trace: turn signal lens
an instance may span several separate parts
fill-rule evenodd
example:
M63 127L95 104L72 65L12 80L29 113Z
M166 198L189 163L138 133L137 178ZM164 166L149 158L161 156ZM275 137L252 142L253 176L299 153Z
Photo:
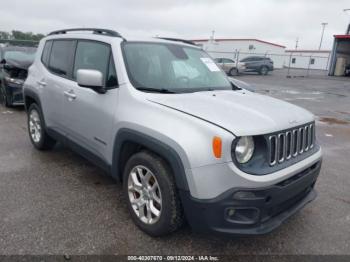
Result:
M222 141L220 137L214 137L213 140L213 145L212 143L213 148L213 152L215 157L217 158L221 158L222 154Z

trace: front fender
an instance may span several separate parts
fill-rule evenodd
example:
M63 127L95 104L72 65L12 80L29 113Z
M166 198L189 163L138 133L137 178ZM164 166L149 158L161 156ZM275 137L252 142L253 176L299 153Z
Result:
M112 170L112 175L116 180L121 180L123 171L120 165L122 147L125 142L131 142L136 143L152 151L157 154L163 158L168 162L174 173L176 183L178 188L184 190L189 190L188 181L187 181L185 168L182 160L179 154L174 148L163 142L153 137L137 131L127 128L121 128L117 133L115 139L113 153Z

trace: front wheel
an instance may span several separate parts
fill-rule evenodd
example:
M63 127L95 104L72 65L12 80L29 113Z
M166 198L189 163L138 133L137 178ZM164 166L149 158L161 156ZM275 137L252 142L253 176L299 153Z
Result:
M46 131L45 128L43 117L40 108L35 104L31 104L28 110L28 116L27 120L29 135L31 141L35 148L39 149L40 150L45 150L50 149L54 147L56 143L56 141L49 136Z
M151 236L160 236L168 234L180 228L183 223L184 217L179 197L177 191L173 175L166 162L158 156L150 152L144 151L132 156L128 161L125 168L123 179L123 186L124 194L132 219L139 228Z
M5 106L5 107L10 108L11 106L11 101L10 97L6 94L6 90L4 89L1 90L2 95L2 99Z

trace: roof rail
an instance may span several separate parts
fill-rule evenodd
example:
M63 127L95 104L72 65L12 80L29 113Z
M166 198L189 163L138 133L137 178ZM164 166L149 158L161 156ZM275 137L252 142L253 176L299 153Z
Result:
M195 43L189 40L175 38L161 37L157 37L155 38L166 40L172 41L181 42L191 45L197 46Z
M99 34L114 37L119 37L123 38L118 32L111 30L107 29L93 28L72 28L70 29L65 29L54 31L48 34L48 35L52 35L65 34L68 32L83 31L91 31L95 34Z

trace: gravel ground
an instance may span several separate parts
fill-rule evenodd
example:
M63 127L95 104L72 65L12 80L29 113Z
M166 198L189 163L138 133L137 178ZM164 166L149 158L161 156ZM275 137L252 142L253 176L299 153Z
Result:
M258 92L279 98L306 108L317 115L318 139L323 148L324 156L323 167L316 187L319 193L318 198L272 233L264 236L244 238L223 238L193 233L190 228L186 227L169 236L161 238L151 238L140 231L131 221L121 194L121 186L104 175L102 171L68 149L59 145L51 152L38 152L31 146L26 129L26 117L22 108L7 109L0 105L0 255L17 254L140 254L144 255L177 254L206 254L210 255L233 254L350 254L350 157L350 83L348 79L327 78L323 77L287 79L284 74L274 73L268 76L244 75L237 78L255 86Z

